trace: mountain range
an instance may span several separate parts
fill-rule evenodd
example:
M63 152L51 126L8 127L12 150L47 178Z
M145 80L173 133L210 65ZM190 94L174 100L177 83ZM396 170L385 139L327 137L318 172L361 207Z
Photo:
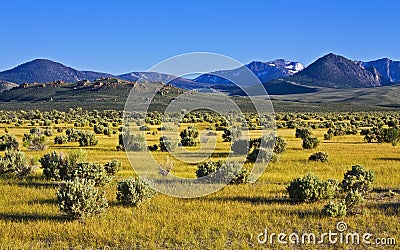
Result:
M187 89L215 89L224 91L230 94L239 95L243 94L242 90L227 79L240 80L248 68L263 83L269 94L278 95L308 93L316 91L320 88L347 89L358 88L369 88L393 85L400 82L400 62L391 60L387 58L366 62L351 60L339 55L331 53L318 59L305 68L301 63L280 59L268 62L254 61L239 68L224 70L203 74L194 79L189 79L156 72L132 72L115 76L111 74L91 71L80 71L56 62L45 59L37 59L20 65L12 69L0 72L0 91L5 91L25 83L43 83L59 81L68 82L76 82L84 80L93 81L104 78L113 78L135 82L161 82L170 84L178 88Z

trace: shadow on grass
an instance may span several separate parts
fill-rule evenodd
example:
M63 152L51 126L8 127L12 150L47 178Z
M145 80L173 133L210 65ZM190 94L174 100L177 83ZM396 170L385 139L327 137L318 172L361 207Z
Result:
M63 216L59 215L53 215L33 214L28 214L8 213L0 213L0 220L18 222L27 222L34 221L32 222L39 221L57 221L61 222L70 221L69 219Z
M292 201L292 200L285 198L277 198L257 197L237 196L228 196L224 197L205 197L199 198L199 199L207 201L211 201L238 202L249 203L257 205L268 204L296 204L298 203Z
M398 202L392 202L388 203L378 204L374 204L367 206L370 208L374 208L382 211L385 215L389 216L390 215L394 215L392 216L399 215L400 213L400 203Z
M11 184L16 185L23 187L41 188L57 188L59 187L59 183L41 182L27 182L19 181L21 182L16 182Z
M400 189L384 188L373 188L372 192L379 193L386 193L390 191L390 190L397 193L400 193Z
M382 157L380 158L374 158L374 160L389 161L400 161L400 158L390 157Z
M49 198L50 199L43 199L31 200L27 203L30 205L36 204L43 205L57 205L57 199L53 199Z

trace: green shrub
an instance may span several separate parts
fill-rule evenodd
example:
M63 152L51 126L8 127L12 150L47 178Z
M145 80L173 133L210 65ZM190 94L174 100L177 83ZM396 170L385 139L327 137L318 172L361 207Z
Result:
M239 140L235 140L232 144L231 149L235 154L243 155L247 155L249 151L249 142L247 140L241 139L237 139Z
M28 134L24 134L23 141L23 145L29 149L29 150L40 151L45 149L46 147L46 136L44 135L40 135L36 133L30 133Z
M359 209L364 202L365 201L362 195L362 194L357 191L348 191L346 194L345 199L345 203L347 207L348 211L349 211L354 214L356 214Z
M325 152L317 152L309 156L309 160L312 161L327 162L329 161L328 157L329 159L329 154Z
M220 161L213 162L215 161L202 162L204 163L199 163L197 168L196 173L197 178L200 178L209 175L213 173L219 168L222 166L224 162L220 160Z
M114 176L121 168L122 165L121 162L115 159L112 159L112 160L104 165L104 168L107 174L110 175Z
M68 137L66 136L61 135L57 135L54 139L54 144L66 144L68 141Z
M154 196L156 192L146 183L142 179L137 178L126 179L118 183L116 197L118 201L125 205L129 205L138 206L142 202Z
M357 191L362 194L367 192L371 190L371 186L372 184L375 180L375 173L371 170L367 170L363 168L363 167L359 165L354 165L356 166L352 166L352 169L347 171L344 175L344 178L341 184L341 187L343 191Z
M290 198L295 201L308 202L316 201L324 199L332 199L336 195L338 188L338 182L334 180L322 181L318 178L312 174L308 174L302 178L297 178L292 181L287 188Z
M172 139L172 138L165 136L161 136L159 140L160 144L160 148L162 152L170 152L174 151L177 145Z
M118 149L126 151L136 151L134 152L142 151L146 151L147 149L147 144L144 136L139 134L137 135L132 135L128 133L121 133L119 136L119 144L116 149Z
M252 152L248 154L247 159L251 162L255 162L260 163L269 162L271 159L273 155L273 150L271 149L261 148L257 148L252 151Z
M95 186L103 186L111 181L111 179L107 174L105 168L99 164L95 163L78 163L76 167L71 170L70 179L75 179L77 178L82 179L93 182Z
M95 134L87 131L81 131L79 134L78 143L79 141L79 146L94 146L98 144L98 140L95 138Z
M303 138L303 142L302 145L303 149L312 149L316 148L319 144L319 141L317 137L305 137L307 138Z
M53 152L45 154L42 158L38 159L41 164L41 168L43 168L43 175L49 180L67 180L68 178L68 164L67 157L62 152L58 153L54 150Z
M287 147L287 143L285 139L281 136L277 136L275 141L274 150L273 150L275 154L281 154L285 151Z
M196 171L196 176L199 178L207 176L216 173L208 180L213 183L225 183L229 181L229 184L240 184L247 183L251 172L244 168L240 169L240 164L237 162L228 162L218 161L216 162L210 161L202 163L198 164L198 168Z
M7 134L0 136L0 151L9 150L18 150L19 148L19 144L16 137L14 135L10 134Z
M197 130L194 127L190 126L188 128L184 129L185 130L180 133L181 140L181 144L184 146L193 146L197 145L196 138L197 138L199 134Z
M347 209L346 204L342 202L336 203L332 201L325 205L323 209L322 208L322 213L327 216L332 217L338 217L345 216L347 213Z
M19 177L24 177L32 173L34 169L32 165L30 164L29 163L24 153L20 151L8 150L6 150L5 155L4 157L0 157L0 174L4 174L13 175Z
M237 127L235 126L230 129L224 129L224 134L223 132L222 137L225 142L230 142L239 139L242 133L242 131Z
M93 129L95 134L103 134L104 130L104 126L100 124L95 124L93 127Z
M75 180L64 182L60 187L57 192L57 199L59 207L61 212L67 216L73 219L82 219L103 212L108 206L107 200L104 192L101 193L95 186L93 182L80 179L75 179Z
M297 129L296 127L295 137L297 138L301 138L303 139L311 136L312 134L312 130L310 128L304 127L298 127Z

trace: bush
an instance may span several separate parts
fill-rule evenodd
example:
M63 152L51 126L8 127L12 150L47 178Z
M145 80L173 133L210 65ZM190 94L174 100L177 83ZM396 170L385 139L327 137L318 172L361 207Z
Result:
M94 146L98 144L98 140L95 138L95 134L87 131L81 131L79 134L79 140L78 138L79 146Z
M332 201L325 205L323 209L322 208L322 213L327 216L334 217L338 217L345 216L347 213L347 209L346 204L342 202L336 203Z
M309 160L312 161L327 162L329 161L328 157L329 157L328 153L324 152L317 152L315 153L311 155L310 154Z
M142 151L146 151L147 149L147 144L144 136L137 134L139 135L132 135L128 133L123 133L119 135L119 145L116 147L122 150L129 151L137 151L135 152Z
M50 137L48 136L53 136L54 132L55 131L51 128L49 127L44 130L44 135Z
M10 134L7 134L0 136L0 151L9 150L18 150L19 148L19 144L16 137L14 135Z
M181 144L184 146L193 146L197 145L197 143L195 139L197 138L199 134L197 130L197 129L193 128L195 127L190 126L180 133L181 140Z
M211 161L207 161L209 162L200 163L196 172L196 176L199 178L207 176L215 173L209 181L213 183L224 183L229 181L229 184L240 184L247 183L250 175L250 173L247 169L243 168L239 170L240 166L238 162L227 162L219 161L215 162Z
M260 148L255 148L247 157L247 159L251 162L255 162L259 163L262 162L262 163L270 161L273 155L273 151L272 149Z
M108 205L107 200L105 197L105 192L101 193L95 186L93 182L79 179L74 180L65 182L60 187L57 192L57 199L59 207L61 212L71 218L76 219L82 219L102 212L106 209Z
M23 145L29 149L31 150L38 151L44 150L46 147L46 136L44 135L39 135L35 133L30 133L28 134L24 134L23 141Z
M160 144L160 148L162 152L171 152L175 150L177 144L172 140L172 138L165 136L163 136L159 138Z
M244 155L248 154L249 150L249 145L248 141L243 139L238 139L240 140L235 140L232 144L231 149L235 154Z
M303 139L303 141L302 145L303 149L312 149L316 148L319 144L319 142L318 138L314 137L307 137Z
M290 198L295 201L308 202L317 201L323 199L332 199L336 195L338 188L338 182L334 180L322 181L318 178L312 174L308 174L302 178L297 178L292 181L287 188Z
M14 175L18 177L24 177L32 173L33 171L33 166L30 165L24 153L20 151L6 150L5 155L4 157L0 157L0 174L7 174Z
M64 144L68 142L68 137L66 136L61 135L57 135L54 139L54 144Z
M300 128L296 128L295 137L297 138L301 138L303 139L311 136L312 134L312 130L310 128L302 127L298 127Z
M93 129L95 134L103 134L104 130L104 126L100 124L95 124L93 127Z
M130 179L126 179L118 183L116 197L118 201L125 205L130 205L137 206L142 202L154 196L156 192L146 183L142 180L138 178Z
M226 142L230 142L236 140L241 136L242 132L238 127L235 126L230 129L224 129L224 133L222 135L223 140Z
M343 191L351 191L355 192L356 191L362 194L363 194L371 190L371 184L374 182L375 178L375 174L373 171L364 169L361 165L356 165L351 167L353 168L344 174L344 178L341 184L341 187Z
M122 165L121 162L115 159L112 159L112 160L104 165L104 168L107 174L110 175L114 176L121 168Z
M198 164L198 169L197 167L196 174L197 178L200 178L209 175L213 173L219 168L223 165L223 161L219 160L221 161L213 162L215 161L210 161Z
M64 180L68 179L68 163L67 158L62 152L58 154L55 150L51 153L48 153L38 160L41 164L41 168L43 168L43 175L49 180Z
M157 151L159 147L157 144L153 144L152 146L148 146L148 149L151 151Z
M95 186L103 186L111 181L111 178L107 175L104 167L99 164L95 163L78 163L76 167L71 170L70 179L78 179L76 178L82 179L93 182Z
M348 191L345 197L345 203L347 207L347 208L351 213L356 214L358 211L360 207L364 202L365 201L362 195L362 194L357 191Z
M278 154L282 154L286 149L287 147L287 143L285 139L281 136L277 136L279 137L276 137L274 148L274 153Z

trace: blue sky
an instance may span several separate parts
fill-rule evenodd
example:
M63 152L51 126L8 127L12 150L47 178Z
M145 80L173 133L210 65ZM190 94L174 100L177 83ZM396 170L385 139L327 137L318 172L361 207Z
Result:
M77 1L73 0L65 1L44 0L32 1L12 1L0 0L1 19L0 70L9 69L21 63L37 58L48 58L78 69L93 70L118 74L133 71L144 71L160 61L182 53L204 51L224 54L245 63L255 60L267 61L282 58L301 62L306 65L330 51L352 59L367 60L388 57L396 60L400 59L400 37L398 15L400 8L400 1L340 0L333 1L315 0L291 1L127 1Z

